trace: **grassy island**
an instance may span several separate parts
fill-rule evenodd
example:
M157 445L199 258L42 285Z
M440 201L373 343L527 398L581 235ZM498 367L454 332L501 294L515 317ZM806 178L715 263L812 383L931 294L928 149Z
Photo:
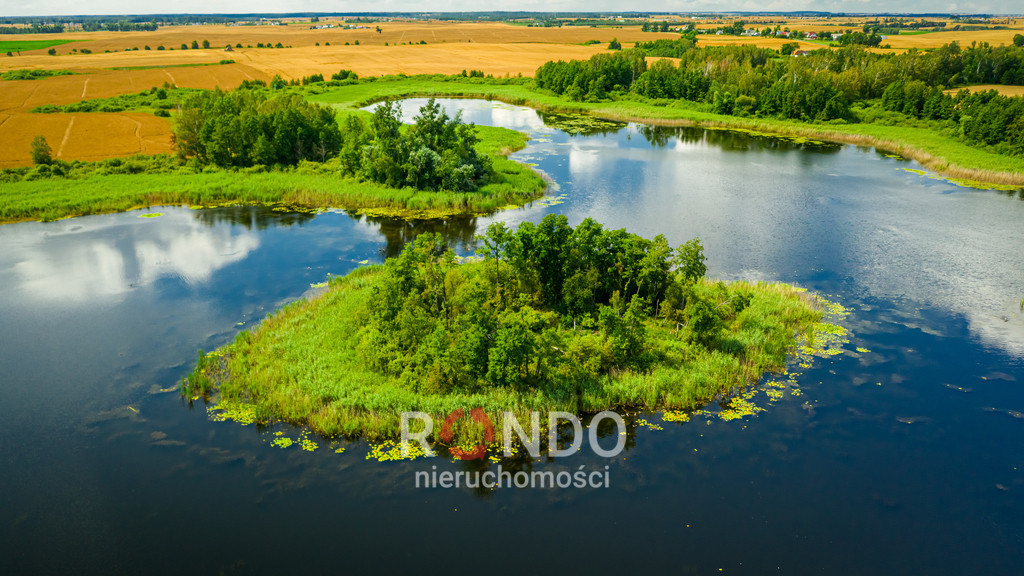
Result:
M559 410L582 413L621 407L646 409L689 409L757 381L764 372L781 369L800 336L821 328L820 302L795 287L780 284L707 281L702 246L697 238L673 250L662 236L648 240L622 230L607 230L589 218L573 229L564 216L547 215L539 224L523 223L514 231L494 223L480 239L482 256L462 262L437 235L423 234L383 265L367 266L332 280L323 295L288 305L251 331L242 331L231 345L201 357L196 369L183 384L183 394L193 397L219 394L220 406L246 406L253 420L304 424L326 435L396 438L402 411L423 411L440 418L454 410L480 407L495 419L502 411Z

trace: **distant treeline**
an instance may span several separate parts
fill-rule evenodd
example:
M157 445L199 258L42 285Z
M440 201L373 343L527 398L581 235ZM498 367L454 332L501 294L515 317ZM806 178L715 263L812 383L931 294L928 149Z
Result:
M956 42L928 52L914 50L901 54L876 54L857 46L818 50L801 57L780 58L778 51L747 45L680 48L678 64L662 59L648 66L645 59L649 49L660 56L658 43L642 43L645 48L596 55L587 61L549 62L539 68L535 78L537 86L578 101L593 101L632 93L652 99L681 99L709 104L715 113L786 118L807 121L856 120L850 109L854 103L882 103L884 110L905 113L915 118L938 120L956 124L960 137L972 143L1005 144L1011 153L1024 153L1021 98L1008 98L994 94L943 95L942 89L964 84L1024 84L1024 49L1017 46L993 46L983 42L963 49Z
M159 25L155 22L132 22L125 20L121 20L114 22L88 21L80 23L83 31L118 31L122 32L137 31L156 31Z
M33 24L27 27L17 26L0 26L0 34L43 34L62 33L64 30L64 24Z

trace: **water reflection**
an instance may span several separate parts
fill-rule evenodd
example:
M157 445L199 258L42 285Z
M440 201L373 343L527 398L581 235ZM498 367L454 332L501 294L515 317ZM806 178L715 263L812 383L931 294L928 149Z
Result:
M213 215L176 210L155 218L127 218L111 215L77 219L49 225L45 234L10 234L11 228L0 228L0 240L19 247L9 269L15 277L5 283L25 298L36 300L69 300L110 299L163 277L178 277L190 285L206 282L217 269L243 260L261 245L257 233L225 227L210 226Z
M300 226L312 220L317 215L309 211L296 211L283 206L275 208L260 206L229 206L198 210L194 213L197 220L210 227L223 223L241 226L249 230L264 230L270 227L299 225Z
M475 235L478 229L478 218L474 216L455 216L447 218L405 220L400 218L377 216L363 216L353 213L349 215L355 220L364 222L374 227L384 237L384 245L378 250L382 259L397 256L406 244L422 233L440 233L445 237L450 247L461 253L470 252L475 249Z

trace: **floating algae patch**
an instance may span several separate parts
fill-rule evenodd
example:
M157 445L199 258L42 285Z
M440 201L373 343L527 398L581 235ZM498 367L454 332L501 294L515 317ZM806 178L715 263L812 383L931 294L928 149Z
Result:
M142 214L137 217L142 218L155 218L160 217L165 215L162 213L145 213L147 214Z
M427 457L418 442L410 442L408 445L408 454L403 456L401 447L397 441L389 440L379 443L370 443L370 450L366 456L366 460L377 460L378 462L408 460L413 460Z
M908 168L901 168L902 170L922 176L926 176L934 180L939 180L963 187L984 190L996 190L1013 192L1017 191L1024 190L1024 186L992 183L987 183L970 179L949 177L934 173L930 173L924 170Z
M667 410L662 413L662 420L668 422L684 423L689 421L691 416L689 412L678 410Z
M747 416L752 416L764 411L765 409L754 404L750 399L758 392L755 390L743 395L731 398L725 408L719 411L718 416L721 420L728 421L741 419Z
M222 401L218 404L207 407L207 413L210 419L216 422L231 421L236 422L244 426L259 422L256 416L256 409L254 405L241 402Z
M637 428L644 427L650 430L663 430L663 427L657 424L650 422L642 418L635 421Z
M546 207L560 204L564 203L564 201L567 195L565 194L561 194L559 195L550 197L546 197L533 203L533 206L538 207Z
M283 449L291 446L295 443L291 438L285 437L279 437L272 440L273 445Z
M628 124L622 122L602 119L583 114L541 113L541 118L545 125L551 128L555 128L571 135L587 135L618 132ZM539 140L543 142L550 142L550 140Z
M788 392L790 396L797 397L803 394L797 380L803 373L787 368L759 385L732 396L721 403L718 411L700 409L691 411L679 410L667 410L662 413L662 421L681 424L703 417L709 426L716 419L724 421L740 420L767 411L765 407L783 400ZM846 351L844 345L849 343L849 332L840 323L849 315L850 310L837 303L816 297L824 312L821 320L814 324L809 335L804 335L794 348L792 356L788 363L789 367L810 368L816 358L827 359L841 354ZM646 420L639 420L638 425L647 425Z

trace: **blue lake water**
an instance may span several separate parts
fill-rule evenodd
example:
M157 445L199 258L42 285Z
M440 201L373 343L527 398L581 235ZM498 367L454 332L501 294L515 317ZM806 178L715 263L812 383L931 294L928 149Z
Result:
M796 142L724 131L627 125L590 135L570 135L550 126L533 110L493 102L445 100L447 110L463 109L466 121L525 130L534 140L513 158L535 164L552 182L548 200L488 217L409 222L330 211L314 216L249 207L200 210L161 206L159 218L138 218L146 211L0 226L0 569L4 574L69 572L77 574L351 572L401 568L431 572L471 566L494 573L648 569L697 574L1019 573L1024 563L1024 287L1023 195L965 188L905 170L921 167L867 148ZM817 361L797 378L799 389L756 415L733 421L699 417L681 425L640 414L663 428L631 427L629 451L610 461L588 453L535 466L556 471L609 466L609 489L416 489L413 473L427 469L458 470L466 466L441 459L394 462L366 461L367 443L320 440L316 452L273 447L275 431L298 439L300 432L285 426L266 428L211 421L201 403L190 407L172 388L193 367L197 349L215 349L287 302L316 293L312 285L389 255L422 230L442 231L462 254L490 221L537 222L548 213L565 214L574 225L587 217L649 237L663 233L674 246L698 235L704 242L711 277L781 281L804 286L850 308L848 353ZM412 99L404 104L407 119L423 101Z

